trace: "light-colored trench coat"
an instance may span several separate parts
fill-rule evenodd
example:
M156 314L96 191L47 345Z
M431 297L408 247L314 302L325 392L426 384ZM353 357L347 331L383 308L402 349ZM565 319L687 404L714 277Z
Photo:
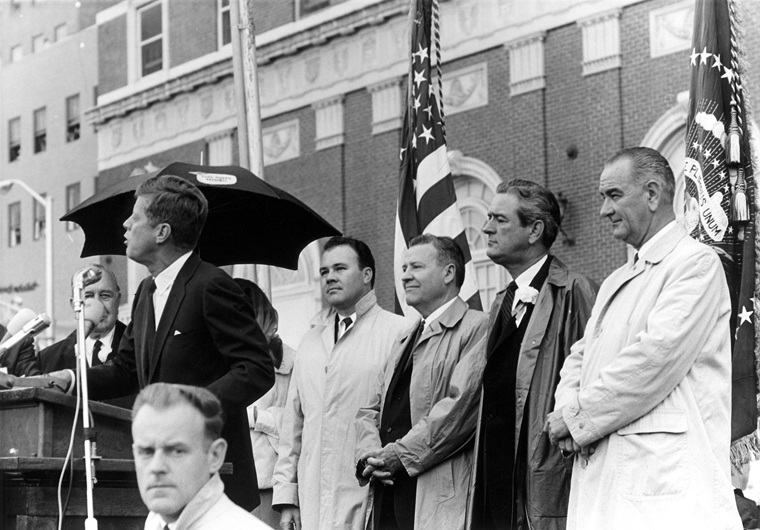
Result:
M460 450L474 435L482 372L485 365L485 342L487 319L485 313L468 309L467 304L457 297L452 305L423 331L412 353L412 373L410 387L410 401L412 428L409 433L395 443L395 449L409 476L417 478L414 528L418 529L455 530L463 528L472 468L472 449ZM375 393L357 415L357 439L355 462L368 451L382 448L379 427L386 391L409 339L420 325L418 321L398 338L385 371L382 385L375 385ZM374 525L372 507L374 495L368 497L367 528Z
M729 467L731 396L730 301L723 270L716 252L689 237L680 225L673 225L645 252L613 273L602 285L583 339L576 344L564 365L556 395L556 409L564 407L563 416L575 440L582 446L595 445L595 453L586 461L576 455L573 470L567 528L571 530L742 529L733 495Z
M319 313L312 321L313 327L305 334L299 347L290 385L278 451L279 458L274 471L273 505L290 504L299 506L303 530L342 530L363 528L367 490L359 487L355 475L354 445L356 439L354 421L359 407L367 403L376 390L378 374L382 373L391 351L391 346L401 330L410 325L403 318L383 310L376 304L376 294L372 291L357 303L357 322L335 344L334 339L335 310L329 309Z

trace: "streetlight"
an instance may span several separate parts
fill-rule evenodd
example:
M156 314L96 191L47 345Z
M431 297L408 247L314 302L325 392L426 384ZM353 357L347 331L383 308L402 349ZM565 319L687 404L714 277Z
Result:
M53 343L55 322L54 317L53 294L53 248L52 205L53 201L52 197L44 197L29 186L24 182L18 179L9 179L0 181L0 193L7 193L15 183L26 191L38 202L45 208L45 230L46 252L46 312L50 319L51 323L46 333L46 337L49 345Z

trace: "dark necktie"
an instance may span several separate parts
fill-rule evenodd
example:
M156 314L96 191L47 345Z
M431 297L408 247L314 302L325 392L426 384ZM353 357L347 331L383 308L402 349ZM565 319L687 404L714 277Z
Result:
M345 334L349 327L353 322L352 317L347 317L341 320L338 314L336 314L335 329L335 333L334 337L336 343L340 337ZM340 333L340 325L341 321L343 324L343 333Z
M404 364L404 368L401 372L402 374L412 365L412 361L413 357L411 354L422 333L424 329L425 324L425 320L422 318L418 327L414 333L410 338L409 343L403 355L404 355L405 359L403 359Z
M102 363L99 357L99 353L102 347L102 343L100 340L96 340L93 347L91 361L91 366L96 366L102 364Z
M155 309L153 301L153 295L156 289L156 285L154 279L151 279L147 289L147 299L145 321L145 344L147 356L149 359L152 354L154 340L156 332Z
M501 308L500 313L502 324L502 329L507 329L509 325L514 319L512 312L512 309L517 288L517 284L513 281L508 285Z

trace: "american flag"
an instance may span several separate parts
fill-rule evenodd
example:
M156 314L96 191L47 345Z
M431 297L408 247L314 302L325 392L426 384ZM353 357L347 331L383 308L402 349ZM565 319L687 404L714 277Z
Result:
M456 197L449 165L440 95L440 50L438 40L438 0L413 0L411 38L411 51L406 114L403 125L400 155L400 183L397 209L394 264L397 310L407 315L411 310L405 303L404 291L400 279L404 253L410 240L423 233L452 237L464 251L466 266L465 280L459 295L473 308L480 309L481 305L475 273L463 224L456 202ZM438 68L438 91L431 69L432 56L436 57Z
M738 30L739 18L734 0L698 0L696 4L692 52L690 56L691 80L689 110L687 125L685 171L685 223L692 236L713 247L723 262L732 301L733 346L732 385L732 461L739 465L760 448L755 433L757 426L757 379L755 369L755 310L757 306L754 294L755 262L754 198L755 186L747 114L746 94L742 85L741 34Z

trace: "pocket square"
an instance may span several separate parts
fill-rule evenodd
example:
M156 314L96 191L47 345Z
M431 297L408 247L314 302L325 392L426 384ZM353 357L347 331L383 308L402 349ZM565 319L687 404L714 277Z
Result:
M175 330L174 332L174 336L182 335L181 334L181 332L179 330Z

